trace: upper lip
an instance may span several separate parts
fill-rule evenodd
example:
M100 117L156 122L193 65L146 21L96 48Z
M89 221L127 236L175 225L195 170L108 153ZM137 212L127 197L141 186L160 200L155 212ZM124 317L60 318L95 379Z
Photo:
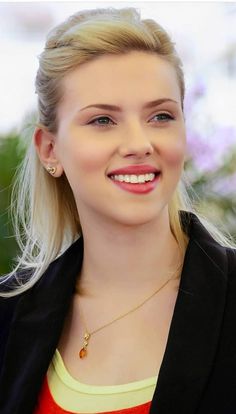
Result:
M131 165L117 169L113 170L110 172L109 172L108 176L122 174L120 175L129 174L135 174L135 175L151 173L158 173L161 171L156 168L156 167L150 165L146 165L142 164L144 165Z

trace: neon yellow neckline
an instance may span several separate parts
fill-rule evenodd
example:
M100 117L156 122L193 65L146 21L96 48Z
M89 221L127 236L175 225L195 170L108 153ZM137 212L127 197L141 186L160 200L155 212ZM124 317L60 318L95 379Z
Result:
M54 356L52 361L55 369L62 382L68 387L72 389L83 393L90 394L115 394L122 393L130 391L134 391L152 386L157 382L157 376L151 377L141 380L123 384L115 385L107 385L103 386L99 385L91 385L82 383L72 377L65 367L64 362L62 358L58 349L56 349Z

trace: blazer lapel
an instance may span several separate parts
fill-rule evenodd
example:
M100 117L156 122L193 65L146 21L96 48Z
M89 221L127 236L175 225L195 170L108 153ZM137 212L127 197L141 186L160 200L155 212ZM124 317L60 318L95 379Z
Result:
M190 239L186 253L179 290L170 328L167 344L161 367L153 400L151 407L150 414L191 414L196 413L213 367L219 339L225 304L227 281L227 258L225 249L219 246L202 225L196 216L191 215ZM184 217L182 213L182 221Z
M83 239L81 238L74 242L65 253L53 262L40 280L19 299L12 324L3 365L2 380L0 386L1 391L0 404L0 412L4 414L11 414L22 413L27 414L33 412L41 385L59 340L65 317L68 310L73 292L75 288L75 283L82 264L83 250Z

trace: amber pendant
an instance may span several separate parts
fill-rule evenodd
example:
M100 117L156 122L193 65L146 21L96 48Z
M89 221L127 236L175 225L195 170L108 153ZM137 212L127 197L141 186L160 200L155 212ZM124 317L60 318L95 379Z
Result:
M88 340L89 340L91 335L90 334L86 332L84 335L84 343L82 348L81 349L79 353L79 357L82 359L86 357L87 356L87 352Z
M87 352L86 348L82 348L79 353L79 357L82 359L87 356Z

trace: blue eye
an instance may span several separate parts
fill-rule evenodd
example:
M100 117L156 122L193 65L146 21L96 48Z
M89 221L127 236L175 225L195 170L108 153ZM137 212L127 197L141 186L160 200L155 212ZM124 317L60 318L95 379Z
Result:
M169 114L167 113L161 113L154 115L154 117L152 119L156 117L158 117L157 121L162 122L164 122L175 119Z
M99 127L105 127L111 125L110 123L109 125L109 121L111 121L111 119L110 118L106 116L101 116L103 117L98 117L88 123L91 124L92 124ZM97 122L102 120L108 120L108 122L102 122L103 123ZM113 121L112 122L114 125Z
M94 125L98 127L104 128L105 127L111 126L115 124L109 117L105 116L102 116L98 117L89 122L88 125ZM174 119L170 114L166 113L158 113L160 114L156 114L152 119L154 119L156 116L157 118L157 122L164 123Z

